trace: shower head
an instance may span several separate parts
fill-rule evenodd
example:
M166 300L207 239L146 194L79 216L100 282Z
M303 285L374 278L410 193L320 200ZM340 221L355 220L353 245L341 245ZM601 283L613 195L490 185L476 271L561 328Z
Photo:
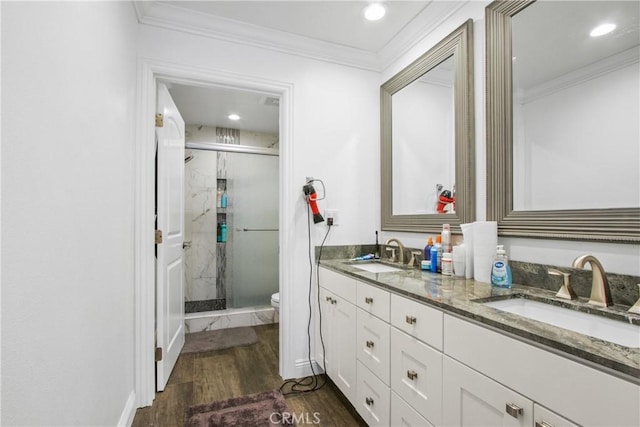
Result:
M189 156L185 157L184 162L185 160L185 164L192 160L195 157L192 155L187 155Z

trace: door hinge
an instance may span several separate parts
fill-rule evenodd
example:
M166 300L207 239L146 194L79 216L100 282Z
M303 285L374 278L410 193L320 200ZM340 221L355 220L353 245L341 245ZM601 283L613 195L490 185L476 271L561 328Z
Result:
M161 113L156 113L155 118L155 126L158 127L163 127L163 114Z
M155 350L155 360L156 362L161 361L163 356L163 352L161 347L157 347Z
M159 244L163 243L163 237L162 230L155 230L155 244Z

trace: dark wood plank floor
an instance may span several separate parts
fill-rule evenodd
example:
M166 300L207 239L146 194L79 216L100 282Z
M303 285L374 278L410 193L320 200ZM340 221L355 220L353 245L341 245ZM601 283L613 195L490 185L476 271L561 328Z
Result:
M159 426L163 427L182 426L184 410L189 406L227 398L241 396L279 388L283 382L278 373L278 324L255 326L258 342L253 345L203 353L185 354L180 356L164 391L157 394L152 406L138 409L133 422L133 427ZM341 426L362 426L366 425L331 382L316 392L287 395L286 399L289 410L299 419L305 419L298 425Z

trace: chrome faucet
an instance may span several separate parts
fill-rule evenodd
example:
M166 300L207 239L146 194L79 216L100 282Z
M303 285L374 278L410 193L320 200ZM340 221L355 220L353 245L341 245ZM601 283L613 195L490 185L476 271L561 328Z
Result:
M590 263L592 271L592 285L590 298L588 303L599 306L606 307L613 305L611 294L606 274L602 265L593 255L584 255L575 259L572 264L573 268L584 268L585 263Z
M400 264L404 264L404 252L405 248L404 246L399 239L395 238L391 238L386 241L385 245L389 245L390 243L395 242L398 246L399 254L398 261ZM387 251L392 251L394 254L396 249L392 248L387 248ZM392 257L391 262L395 262L395 257L393 254Z

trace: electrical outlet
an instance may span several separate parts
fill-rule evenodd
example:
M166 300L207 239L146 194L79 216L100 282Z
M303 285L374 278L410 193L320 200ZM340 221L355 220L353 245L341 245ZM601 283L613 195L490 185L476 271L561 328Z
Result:
M333 220L333 226L335 226L339 224L338 217L339 212L338 210L330 209L326 209L325 212L325 218L327 219L332 218Z

